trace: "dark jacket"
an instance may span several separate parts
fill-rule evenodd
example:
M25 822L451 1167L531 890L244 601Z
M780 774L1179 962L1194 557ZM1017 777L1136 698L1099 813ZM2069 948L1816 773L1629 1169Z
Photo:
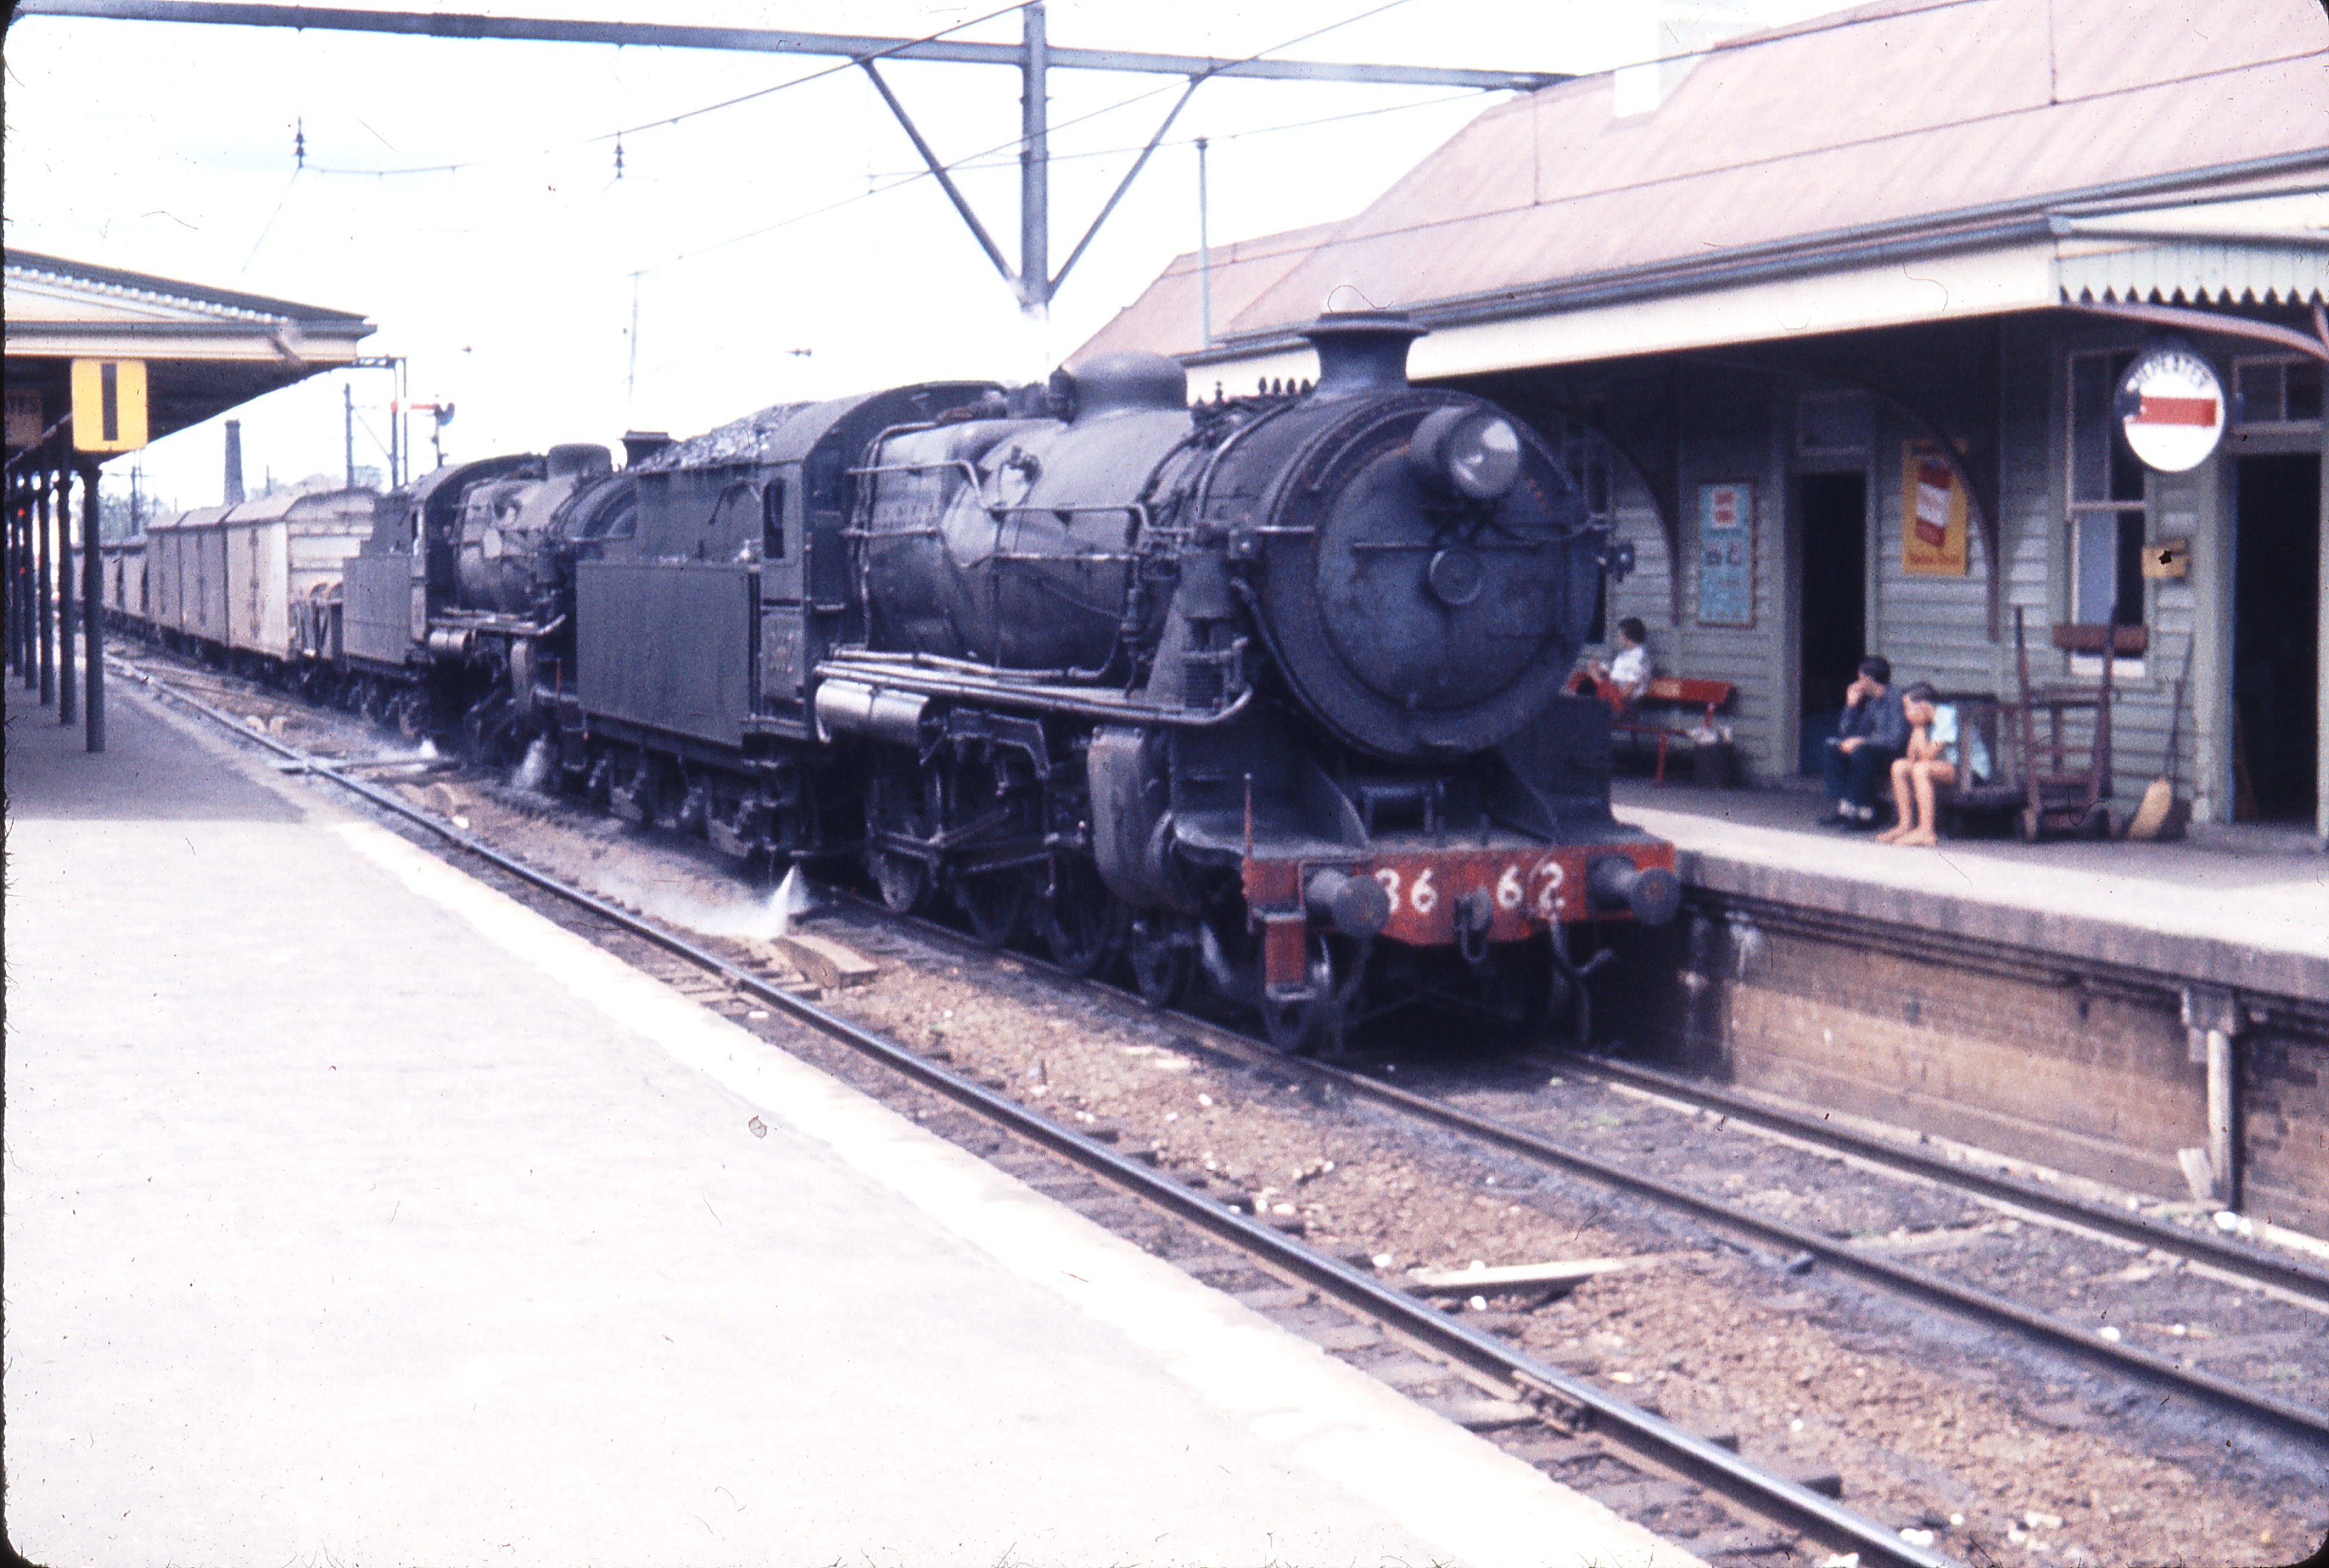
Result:
M1910 732L1900 693L1889 687L1882 695L1845 709L1839 728L1839 738L1862 737L1869 744L1897 752L1905 750Z

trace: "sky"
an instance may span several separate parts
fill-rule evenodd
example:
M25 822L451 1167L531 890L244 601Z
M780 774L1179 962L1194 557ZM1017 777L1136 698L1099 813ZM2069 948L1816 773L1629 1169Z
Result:
M448 460L588 439L614 445L627 427L692 434L767 405L942 376L1036 380L1133 299L1174 255L1197 246L1196 136L1208 137L1209 232L1217 243L1349 216L1502 94L1376 86L1216 80L1201 87L1042 320L1023 313L861 71L833 59L28 17L5 35L5 242L13 247L361 313L378 325L364 352L408 356L412 399L455 405L441 438ZM1819 0L1051 0L1048 34L1055 45L1591 73L1657 57L1661 22L1721 12L1772 24L1836 8ZM1017 263L1019 75L1012 69L894 61L882 71L960 185L1010 260ZM1051 74L1051 258L1056 269L1181 90L1180 78L1057 70ZM687 0L650 8L592 0L495 7L453 0L441 9L919 36L974 22L955 37L1015 42L1021 20L999 0ZM343 472L343 384L355 392L357 465L384 468L391 378L376 370L323 375L239 408L249 484ZM163 440L137 457L148 494L187 506L216 501L223 441L216 420ZM423 468L431 462L428 417L412 422ZM749 93L748 101L660 124Z

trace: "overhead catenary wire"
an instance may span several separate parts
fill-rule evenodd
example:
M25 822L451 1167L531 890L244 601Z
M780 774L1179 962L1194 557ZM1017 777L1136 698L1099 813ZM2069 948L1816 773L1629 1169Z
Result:
M931 178L928 170L874 174L871 178L887 181L868 190L789 215L772 223L645 265L626 275L636 277L654 274L773 234ZM1434 108L1478 97L1479 91L1469 90L1438 99L1249 129L1209 137L1213 144L1281 133L1354 119ZM1015 139L944 165L952 173L1016 146ZM1127 147L1069 155L1054 155L1053 163L1138 153L1139 147ZM1165 146L1193 146L1194 137L1162 143ZM649 374L669 368L668 364L650 368ZM992 162L984 167L997 168L1008 165Z
M759 89L708 104L554 146L433 164L388 168L346 168L308 164L307 172L323 175L382 179L405 176L449 174L522 158L551 156L580 147L616 143L616 180L625 176L622 138L644 131L672 127L855 69L1023 9L1030 0L1015 0L1014 4L935 32ZM1208 80L1236 65L1247 63L1410 4L1414 0L1388 1L1242 57L1223 60L1215 69L1192 80ZM1050 126L1054 132L1129 108L1179 89L1169 82ZM1015 137L973 156L1015 155L1024 138ZM1053 162L1110 154L1066 155ZM1473 96L1490 89L1469 89L1457 98ZM379 133L367 125L364 128L378 138ZM948 164L949 172L961 165Z
M1158 147L1192 147L1202 141L1215 145L1348 121L1408 112L1467 101L1476 101L1494 89L1468 89L1429 99L1249 127L1242 130L1164 139ZM1060 164L1127 155L1141 152L1141 145L1127 145L1051 155L1050 162ZM950 172L976 172L1011 167L1010 162L991 151L948 166ZM919 172L901 170L874 172L872 179L899 179Z
M769 224L636 268L626 275L634 281L633 334L636 330L636 286L639 278L803 224L933 177L928 170L876 173L867 177L886 182L861 192L795 213ZM1468 89L1427 100L1249 128L1207 137L1215 144L1304 129L1351 120L1430 108L1480 98L1484 89ZM679 366L719 357L746 346L731 339L706 350L638 368L635 335L629 349L631 359L629 387L634 397L639 375L657 375ZM950 171L978 166L977 160L990 159L1018 146L1016 139L944 165ZM1053 155L1053 163L1137 154L1136 146ZM1170 84L1077 118L1089 119L1174 89ZM1198 137L1165 141L1162 146L1193 146ZM1007 163L987 163L985 168L1008 167Z
M653 273L752 240L934 176L932 170L926 168L891 175L871 174L868 179L890 181L863 192L637 268L632 277ZM1235 65L1249 62L1414 2L1410 0L1386 0L1372 7L1233 60L1225 60L1199 80L1215 76ZM1169 92L1187 90L1183 83L1169 81L1069 118L1050 123L1048 135L1112 114ZM1005 166L984 160L1015 157L1026 144L1023 134L938 166L950 174L963 169ZM1476 97L1486 89L1472 89L1422 104L1392 106L1362 114L1388 113ZM1049 156L1053 163L1140 152L1138 147ZM1222 140L1360 116L1346 115L1214 137Z
M314 167L312 173L339 176L382 178L449 173L524 157L539 157L610 142L617 143L616 166L619 179L622 167L621 139L642 131L667 127L759 99L857 68L868 61L878 61L919 44L938 42L953 34L1024 9L1031 0L1014 0L1013 4L945 28L761 88L694 108L550 146L431 164L388 168L350 168Z
M862 59L880 59L919 44L938 42L955 33L1023 9L1030 0L1014 0L1014 4L914 39L901 40L877 52L728 99L552 146L520 152L497 153L434 164L387 168L354 168L308 164L307 172L322 175L381 179L450 173L523 157L541 157L578 147L608 142L640 130L671 126L786 90L790 88L856 68ZM1714 47L1737 49L1869 24L1885 19L1856 9L1835 18L1771 30L1768 37L1726 42ZM1408 0L1391 0L1236 61L1225 60L1209 74L1217 74L1236 63L1256 60L1411 2ZM1597 75L1655 64L1663 56L1614 62ZM1933 0L1930 10L1975 4L1977 0ZM388 140L368 124L363 128L386 146Z
M238 272L239 276L247 272L283 211L292 190L302 174L307 172L303 162L296 166L275 207L267 219Z

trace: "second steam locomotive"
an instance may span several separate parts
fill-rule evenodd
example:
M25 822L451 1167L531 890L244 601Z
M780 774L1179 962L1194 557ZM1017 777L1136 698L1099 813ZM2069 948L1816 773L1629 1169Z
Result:
M1332 1047L1354 1019L1430 993L1515 1019L1567 1008L1591 963L1578 936L1605 920L1669 921L1680 901L1671 846L1612 819L1607 707L1561 693L1616 552L1563 465L1526 425L1477 397L1408 382L1409 322L1372 311L1325 317L1307 330L1321 366L1315 386L1189 406L1182 367L1154 354L1113 355L1034 388L938 382L762 412L683 443L636 440L621 470L596 446L448 466L383 499L336 598L311 589L279 662L415 728L453 729L487 756L546 747L570 785L624 816L692 831L763 864L861 865L893 910L950 901L979 939L1002 944L1032 925L1061 967L1084 973L1124 959L1144 996L1166 1004L1196 983L1255 1009L1282 1049ZM151 602L129 618L177 625Z

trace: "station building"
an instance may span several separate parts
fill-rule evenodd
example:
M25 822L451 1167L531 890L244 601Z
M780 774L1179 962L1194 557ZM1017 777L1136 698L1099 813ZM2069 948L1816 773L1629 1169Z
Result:
M2155 0L1890 0L1644 67L1574 80L1492 108L1349 221L1183 256L1076 356L1144 348L1180 357L1198 398L1316 374L1297 327L1327 309L1400 308L1429 328L1410 357L1417 380L1477 390L1521 412L1569 455L1590 501L1634 547L1638 569L1610 591L1604 618L1642 617L1658 671L1733 682L1729 723L1748 774L1767 782L1811 770L1863 650L1950 692L2015 695L2018 620L2036 681L2097 681L2114 646L2115 790L2128 798L2172 766L2202 821L2276 821L2329 838L2329 534L2324 534L2324 375L2329 336L2329 18L2314 0L2228 0L2198 14ZM2114 393L2137 353L2180 343L2207 361L2225 394L2211 455L2178 474L2146 468L2121 436Z

